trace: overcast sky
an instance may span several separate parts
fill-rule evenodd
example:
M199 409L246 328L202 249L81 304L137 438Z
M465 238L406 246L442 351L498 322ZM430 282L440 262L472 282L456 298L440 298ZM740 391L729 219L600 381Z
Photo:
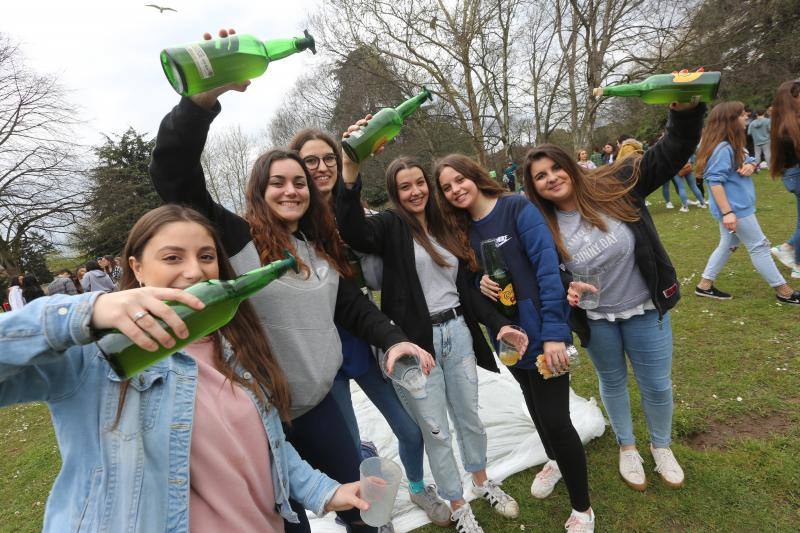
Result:
M102 143L102 134L121 133L130 126L155 136L160 119L180 100L167 81L160 66L159 53L163 48L201 39L204 31L215 33L221 27L233 27L240 33L248 33L263 39L301 36L308 15L316 8L317 0L265 1L239 0L139 0L80 0L69 2L62 0L2 1L0 9L0 32L7 34L20 45L28 65L38 71L56 74L70 94L70 100L80 108L80 117L86 124L77 131L80 142L91 144ZM304 52L274 63L244 94L232 93L222 96L223 112L213 124L215 129L238 123L247 131L257 132L263 129L298 76L313 63L311 52ZM153 3L174 8L177 12L160 13L146 3Z

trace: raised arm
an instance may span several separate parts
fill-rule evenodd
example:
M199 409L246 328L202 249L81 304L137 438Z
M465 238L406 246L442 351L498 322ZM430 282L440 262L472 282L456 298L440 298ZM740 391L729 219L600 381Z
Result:
M641 158L639 178L635 188L642 197L647 196L675 176L680 168L685 165L696 148L701 135L706 106L703 102L691 108L683 110L670 109L664 137L645 153Z
M360 175L354 184L342 187L337 195L335 207L337 225L341 236L348 245L359 252L381 255L386 237L394 220L395 215L385 211L369 217L365 215L361 202L362 181Z

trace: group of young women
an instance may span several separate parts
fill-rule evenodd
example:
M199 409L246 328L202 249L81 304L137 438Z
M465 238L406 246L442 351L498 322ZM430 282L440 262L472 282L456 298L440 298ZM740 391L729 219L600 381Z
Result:
M247 89L244 83L185 98L162 120L150 169L155 188L167 204L146 214L131 229L123 256L126 263L118 292L39 298L18 312L0 315L0 405L45 400L52 412L63 463L47 504L44 531L120 529L135 531L311 531L304 511L336 511L348 532L377 531L360 520L359 510L368 507L359 490L360 437L349 393L349 379L356 380L389 423L398 440L411 498L440 526L455 522L458 533L483 532L466 498L448 419L451 414L464 469L472 475L469 490L506 518L519 515L519 503L487 475L487 435L478 412L478 366L497 372L496 362L479 326L518 347L522 358L510 368L549 458L530 488L534 498L546 498L563 476L572 509L566 522L567 531L594 531L584 449L569 416L569 374L545 380L535 366L539 353L554 374L569 370L567 347L576 332L597 369L601 394L620 448L619 471L627 485L642 491L648 482L635 444L627 382L626 353L640 389L656 470L667 485L680 488L685 476L670 448L672 413L672 338L668 312L680 298L677 277L645 205L645 197L672 178L698 145L706 106L673 104L664 138L650 150L589 172L554 144L530 149L523 165L525 196L507 194L476 161L456 153L440 159L431 173L414 157L398 157L386 169L386 185L392 208L368 217L362 207L360 169L328 134L314 129L298 132L288 150L272 149L256 159L246 189L246 211L242 217L212 201L199 159L222 92ZM187 327L162 300L174 300L199 310L204 304L181 289L207 279L227 279L282 257L285 249L297 256L301 271L285 275L245 302L229 325L122 382L93 343L99 330L117 328L146 350L175 345L164 325L184 339ZM495 310L499 287L478 267L482 241L495 240L514 282L518 312L511 320ZM425 398L414 397L384 380L378 358L388 367L407 353L417 357L427 377ZM601 304L588 312L576 306L582 294L599 288L572 280L572 272L599 271ZM379 265L370 285L381 290L380 311L354 281L358 260ZM427 454L436 485L424 485L423 448ZM369 115L344 132L346 137L369 122Z

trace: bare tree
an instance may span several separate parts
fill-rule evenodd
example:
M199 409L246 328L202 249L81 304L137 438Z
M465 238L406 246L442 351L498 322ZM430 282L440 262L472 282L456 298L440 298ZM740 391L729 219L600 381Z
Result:
M18 47L0 33L0 265L10 274L17 273L21 247L24 237L34 231L49 235L67 234L84 204L83 194L75 179L78 172L78 156L71 129L75 122L75 110L66 102L64 92L54 77L35 73L25 66Z
M206 176L208 188L215 201L237 213L243 214L245 209L245 190L251 167L260 152L258 144L254 137L246 135L238 125L229 129L211 136L208 140L200 160Z
M335 66L328 63L319 65L298 79L293 88L284 100L267 128L267 135L272 146L286 146L295 133L303 128L312 127L326 130L330 126L333 116L335 103L338 98L339 85L331 74Z
M474 151L482 162L486 162L487 140L486 129L497 126L499 117L492 115L487 122L484 112L489 107L488 90L477 73L480 68L480 54L491 50L480 42L495 14L494 7L503 3L485 0L459 0L452 2L441 0L414 0L399 2L392 0L327 0L325 12L316 19L315 24L319 31L338 53L344 54L357 47L370 47L378 54L392 62L393 69L408 86L426 84L448 104L455 119L461 130L470 137ZM502 65L485 65L497 68Z

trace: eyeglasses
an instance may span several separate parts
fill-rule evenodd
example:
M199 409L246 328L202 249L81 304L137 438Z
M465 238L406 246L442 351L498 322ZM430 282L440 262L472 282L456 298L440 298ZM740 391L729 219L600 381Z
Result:
M303 158L304 163L309 170L314 170L318 168L321 160L325 165L330 168L336 166L337 158L335 154L331 153L325 155L321 159L320 157L311 155Z

